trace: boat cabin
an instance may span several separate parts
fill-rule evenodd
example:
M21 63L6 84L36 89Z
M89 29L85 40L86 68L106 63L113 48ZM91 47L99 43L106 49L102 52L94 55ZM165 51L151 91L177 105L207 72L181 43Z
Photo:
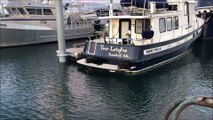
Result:
M53 16L55 12L55 8L53 6L39 3L38 2L28 1L10 1L5 8L11 16L16 16L14 17L23 16L41 16L45 15L49 16Z
M169 0L166 2L161 2L159 3L154 1L143 5L145 6L143 7L129 6L123 5L123 12L117 15L113 15L106 17L100 17L100 19L109 19L109 24L106 25L106 32L107 36L103 37L105 42L111 44L115 44L138 45L145 45L152 44L160 42L168 41L168 40L177 38L185 35L199 28L202 23L199 23L194 13L194 11L196 0L182 0L183 2L177 2L174 0Z

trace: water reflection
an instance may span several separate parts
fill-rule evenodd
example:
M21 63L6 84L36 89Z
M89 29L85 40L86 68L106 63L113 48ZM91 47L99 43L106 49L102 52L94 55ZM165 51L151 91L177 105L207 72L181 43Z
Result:
M211 66L213 64L212 57L211 53L205 52L204 51L210 47L204 46L198 46L203 41L197 41L193 47L193 51L182 58L172 63L146 73L141 75L133 76L120 75L103 72L96 70L85 70L79 69L80 71L85 73L91 78L87 81L89 85L87 86L98 86L98 89L102 92L95 92L95 95L99 97L104 98L104 105L108 106L104 112L108 110L107 115L117 119L123 119L127 118L132 119L138 118L155 119L162 118L164 113L173 102L184 98L188 96L211 96L213 92L212 89L213 85L211 84L213 79L212 70L213 70ZM196 120L197 119L202 119L205 115L206 119L211 119L211 114L212 110L198 107L190 107L186 113L184 113L183 119L187 119L194 116ZM204 54L202 59L205 60L205 64L199 57L201 50ZM117 114L122 114L122 116L117 116ZM207 45L213 45L208 43ZM207 56L210 57L203 58Z
M0 49L0 55L1 59L0 66L1 80L0 93L1 97L0 102L0 114L2 118L9 119L141 119L148 120L161 119L166 111L173 102L188 96L201 96L199 95L211 96L213 92L212 90L213 70L213 54L212 41L197 41L194 46L191 53L176 61L161 67L140 75L134 76L107 73L99 70L93 71L80 66L74 63L63 64L59 64L55 52L57 48L57 44L48 44L36 46L31 46L18 48ZM182 114L181 118L186 119L212 119L212 110L199 107L191 107Z
M213 58L213 49L212 51L213 40L208 40L202 41L204 40L200 39L196 42L194 49L193 48L193 52L197 58L198 58L200 62L204 64L205 63L211 62Z

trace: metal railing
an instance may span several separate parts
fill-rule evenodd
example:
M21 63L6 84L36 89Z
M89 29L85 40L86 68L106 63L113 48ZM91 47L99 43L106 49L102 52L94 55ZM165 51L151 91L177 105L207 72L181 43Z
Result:
M121 3L122 8L123 8L122 10L124 11L125 15L145 15L150 14L150 3L148 1L144 1L143 6L144 7L138 7L134 6L138 3L129 2L125 2ZM180 6L180 2L155 2L156 4L156 6L160 4L160 6L163 6L159 8L156 8L156 12L159 13L162 11L164 12L167 11L175 11L180 12L178 5L179 6Z
M97 16L102 17L109 16L109 10L108 12L106 8L105 10L102 10L96 11Z
M78 20L76 21L71 21L70 23L66 23L65 26L71 29L85 28L92 27L92 25L93 27L92 20Z

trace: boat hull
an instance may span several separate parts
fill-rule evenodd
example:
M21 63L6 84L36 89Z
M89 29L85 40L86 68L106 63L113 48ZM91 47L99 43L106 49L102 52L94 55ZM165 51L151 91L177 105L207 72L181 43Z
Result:
M18 46L36 44L45 43L49 42L53 42L57 41L57 31L55 30L50 30L34 29L36 30L30 29L32 30L26 29L18 29L4 28L0 28L0 33L1 37L0 43L0 47L7 47ZM86 28L68 29L65 30L65 39L68 40L79 38L83 38L87 37L92 34L93 34L94 30L93 27L90 27Z
M78 63L87 66L93 67L95 68L106 69L110 71L117 72L121 72L136 73L141 72L168 62L179 56L180 56L188 50L189 50L192 43L200 36L202 32L202 28L199 28L193 32L181 37L171 40L164 42L149 45L143 46L125 45L127 46L121 45L110 45L102 44L104 43L97 44L96 43L95 48L93 53L90 47L92 45L88 43L87 42L87 46L85 48L84 52L84 56L85 60L79 60ZM109 64L109 68L105 67ZM101 67L103 64L103 68Z

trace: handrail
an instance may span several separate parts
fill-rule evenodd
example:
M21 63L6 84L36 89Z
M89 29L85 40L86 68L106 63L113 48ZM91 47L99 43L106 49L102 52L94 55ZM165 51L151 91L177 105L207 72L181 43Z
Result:
M122 5L124 12L125 10L125 14L130 15L128 14L132 15L133 10L135 10L143 8L143 11L142 12L144 16L146 12L149 13L150 13L150 5L148 1L143 1L148 3L147 8L145 6L145 2L143 7L137 7L132 4L132 2L125 2L121 3L121 7ZM155 10L159 10L159 11L163 9L164 10L168 10L167 4L171 4L172 6L170 10L171 11L175 11L182 12L178 9L180 8L176 8L172 5L176 5L175 4L179 6L180 6L181 2L159 2L155 1L156 4L162 4L163 6L162 8L158 9ZM131 6L126 6L126 5L130 5Z
M69 20L70 24L66 23L65 25L68 27L73 28L71 29L80 28L85 28L93 26L92 25L92 20L86 19L87 20L79 19L81 20L76 20L74 21L70 20L70 22ZM65 19L66 22L68 19Z
M195 97L185 98L187 99L177 101L168 111L164 117L163 120L169 120L169 119L171 115L171 119L174 120L178 120L179 117L182 111L186 108L191 105L196 105L201 106L208 107L213 109L213 97L209 97L199 96L200 97Z

